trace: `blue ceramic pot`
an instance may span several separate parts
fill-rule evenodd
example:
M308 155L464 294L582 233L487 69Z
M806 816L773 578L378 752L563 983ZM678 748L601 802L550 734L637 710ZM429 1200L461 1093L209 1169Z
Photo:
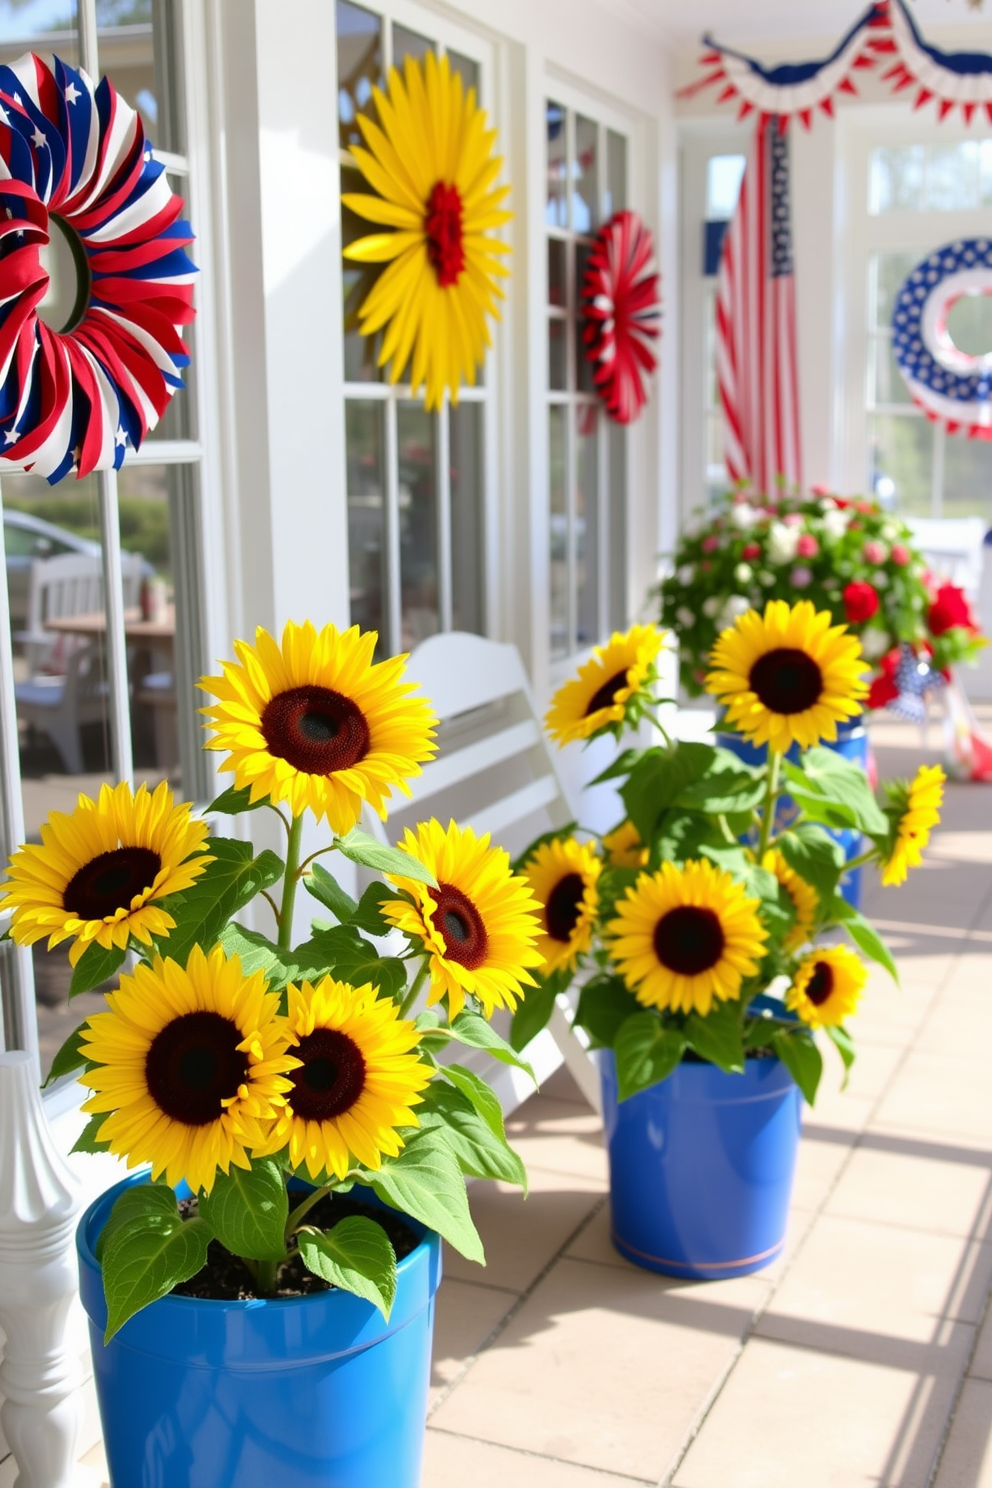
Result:
M838 738L834 744L824 742L824 747L833 749L867 774L869 747L867 730L862 721L838 725ZM750 765L764 765L767 757L766 746L756 746L737 734L717 731L716 742ZM858 856L862 849L862 835L853 829L830 829L830 835L841 845L848 860ZM842 877L840 885L842 897L855 908L860 908L862 869L858 868ZM778 809L779 825L786 825L795 810L794 803L787 797L782 797ZM797 763L801 754L797 746L793 746L786 757L793 763Z
M388 1325L370 1303L337 1289L296 1299L225 1302L166 1296L131 1318L105 1348L106 1308L101 1271L92 1249L119 1193L146 1174L113 1187L85 1211L77 1231L82 1301L88 1316L106 1453L113 1488L419 1488L426 1416L435 1294L442 1274L439 1237L408 1218L422 1243L399 1263L397 1295Z
M713 1280L749 1274L769 1264L780 1253L784 1240L800 1132L801 1095L784 1065L776 1059L747 1059L744 1074L727 1074L707 1062L683 1062L666 1079L619 1103L613 1050L600 1051L604 1104L603 1119L609 1154L613 1243L621 1254L637 1265L669 1275Z

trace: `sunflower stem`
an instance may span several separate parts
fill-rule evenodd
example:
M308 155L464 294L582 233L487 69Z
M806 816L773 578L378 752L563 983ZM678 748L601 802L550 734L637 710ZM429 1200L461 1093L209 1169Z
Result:
M332 1192L332 1185L328 1184L316 1189L307 1196L289 1215L285 1231L285 1237L287 1242L310 1210L322 1199Z
M399 1016L403 1018L407 1017L412 1009L429 973L429 962L425 959L416 975L412 984L406 996L401 1003Z
M273 1260L260 1260L255 1263L256 1269L255 1277L258 1290L265 1296L271 1295L275 1290L276 1279L278 1270L282 1262Z
M767 787L762 816L761 830L757 852L757 862L760 867L768 847L772 831L778 794L782 754L768 746L768 770Z
M286 865L281 908L279 914L279 928L277 945L281 949L288 949L291 943L293 912L300 873L300 855L303 820L303 813L294 817L287 844Z

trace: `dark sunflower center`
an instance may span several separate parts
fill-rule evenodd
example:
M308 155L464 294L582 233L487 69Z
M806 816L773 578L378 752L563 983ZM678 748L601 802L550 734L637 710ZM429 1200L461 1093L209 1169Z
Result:
M828 1000L834 988L834 974L833 969L829 963L822 961L817 961L813 973L805 988L806 997L816 1006L820 1006Z
M99 855L79 869L66 886L63 895L63 907L85 920L98 920L115 914L118 909L129 909L135 895L150 889L162 865L160 856L151 849L140 847L122 847Z
M559 880L548 897L545 913L547 932L549 937L565 943L569 941L578 920L584 892L584 881L579 873L571 873Z
M231 1020L214 1012L198 1011L176 1017L156 1035L146 1055L145 1072L149 1091L160 1110L173 1120L192 1126L203 1126L217 1120L223 1112L223 1102L233 1098L249 1072L248 1056L237 1048L244 1035Z
M801 713L814 705L823 693L823 679L819 665L806 653L796 648L778 648L761 656L752 667L749 678L750 688L771 712L786 715Z
M460 890L448 884L439 883L437 889L431 892L437 906L433 919L445 942L445 956L471 970L477 969L484 961L488 950L488 938L482 918L472 901Z
M600 687L589 701L584 716L588 717L599 710L613 706L617 693L627 685L627 669L611 678Z
M726 942L719 918L711 909L694 906L679 906L665 914L656 925L653 938L655 951L661 964L671 971L686 976L697 975L712 968L720 959Z
M463 208L460 194L456 186L437 181L431 190L424 222L428 257L437 277L439 286L445 288L455 286L465 268L465 255L463 243Z
M337 1030L321 1028L302 1038L298 1046L291 1051L303 1064L288 1074L294 1086L287 1098L294 1113L301 1118L318 1122L328 1120L347 1112L357 1101L365 1086L366 1066L361 1050L349 1036Z
M311 775L325 775L350 768L365 758L370 746L370 735L367 721L361 710L352 700L333 690L318 686L309 685L291 689L272 698L262 714L261 729L270 753L285 760L297 770Z

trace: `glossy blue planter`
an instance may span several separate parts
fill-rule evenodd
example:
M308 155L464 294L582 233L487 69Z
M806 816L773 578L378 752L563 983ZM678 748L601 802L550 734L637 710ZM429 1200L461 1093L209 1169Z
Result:
M115 1186L85 1211L77 1231L82 1301L89 1318L96 1382L112 1488L419 1488L425 1428L435 1293L441 1277L440 1238L407 1219L422 1241L398 1266L398 1291L388 1326L374 1306L344 1291L333 1290L297 1299L225 1302L166 1296L132 1317L104 1348L106 1310L101 1271L92 1249L119 1192L140 1177Z
M867 728L859 722L838 725L838 738L834 744L825 743L824 747L833 749L867 774L869 751ZM766 747L754 745L737 734L717 731L716 742L750 765L764 765L767 755ZM855 908L860 908L862 869L858 868L842 877L840 885L842 897ZM830 830L830 835L841 845L848 860L857 856L863 850L861 833L851 829ZM795 812L794 804L787 796L780 800L778 815L781 824L787 824L790 813ZM793 746L786 757L793 763L798 761L800 753L798 746Z
M747 1059L745 1073L731 1076L709 1063L682 1062L668 1078L620 1103L613 1051L602 1050L600 1057L604 1104L603 1119L609 1154L613 1243L621 1254L639 1266L671 1275L705 1280L746 1275L773 1262L784 1242L800 1131L801 1095L784 1065L773 1059Z

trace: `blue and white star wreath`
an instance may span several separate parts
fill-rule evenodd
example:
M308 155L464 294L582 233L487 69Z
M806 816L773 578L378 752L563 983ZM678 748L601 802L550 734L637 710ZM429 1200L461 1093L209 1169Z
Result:
M949 433L959 433L972 438L992 439L992 353L974 356L956 347L948 331L948 314L962 296L992 295L992 239L984 238L958 240L938 248L914 268L901 287L893 310L893 352L915 403L934 421L942 423Z

